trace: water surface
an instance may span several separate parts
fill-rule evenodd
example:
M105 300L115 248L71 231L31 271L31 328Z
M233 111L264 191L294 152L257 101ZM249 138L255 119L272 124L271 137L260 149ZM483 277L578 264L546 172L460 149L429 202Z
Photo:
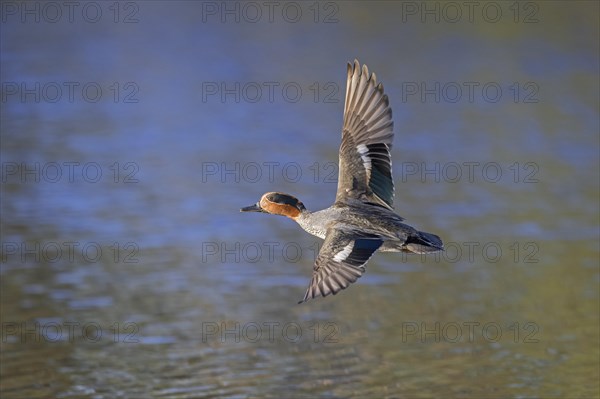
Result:
M27 3L41 15L21 14L21 2L3 10L1 45L2 266L0 270L2 308L1 397L12 398L359 397L563 398L598 397L599 351L599 165L598 5L593 2L561 2L490 3L502 11L497 21L478 7L470 21L464 8L460 19L441 3L377 2L282 3L269 20L269 10L258 3L261 19L244 3L215 3L159 2L100 3L101 17L75 10L72 23L65 8L59 20L44 3ZM396 137L393 153L397 211L416 227L439 234L446 242L446 253L429 257L376 254L359 282L337 296L297 305L307 286L320 242L283 218L238 212L272 189L298 195L309 209L327 208L336 196L337 162L347 62L357 57L383 80L393 108ZM439 7L439 22L420 7Z

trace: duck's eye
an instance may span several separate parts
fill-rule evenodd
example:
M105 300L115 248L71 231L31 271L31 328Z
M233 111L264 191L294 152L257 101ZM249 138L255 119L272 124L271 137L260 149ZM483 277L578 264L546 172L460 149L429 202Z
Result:
M273 193L275 194L272 194L268 197L269 201L279 204L286 205L290 205L296 207L298 203L297 199L291 196L283 194Z

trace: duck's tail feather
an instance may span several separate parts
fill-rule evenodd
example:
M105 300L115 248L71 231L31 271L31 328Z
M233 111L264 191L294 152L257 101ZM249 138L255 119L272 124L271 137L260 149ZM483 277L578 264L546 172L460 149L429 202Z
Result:
M416 234L410 235L407 239L403 246L404 249L409 252L420 254L430 253L444 250L443 242L440 237L434 234L420 231L417 231Z

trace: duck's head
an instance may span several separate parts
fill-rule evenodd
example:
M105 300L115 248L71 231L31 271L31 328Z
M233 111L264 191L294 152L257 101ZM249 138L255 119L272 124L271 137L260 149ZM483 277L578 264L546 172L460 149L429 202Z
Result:
M292 195L276 192L269 192L264 194L256 204L246 207L240 209L241 212L260 212L278 215L286 216L293 219L297 218L302 212L306 210L302 202Z

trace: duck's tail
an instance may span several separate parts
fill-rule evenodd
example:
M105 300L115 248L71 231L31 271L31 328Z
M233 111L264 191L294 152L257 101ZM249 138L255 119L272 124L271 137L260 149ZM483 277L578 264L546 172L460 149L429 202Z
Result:
M434 234L420 231L416 231L416 233L409 236L406 241L403 245L403 251L410 252L420 254L433 253L431 252L443 251L444 249L443 243L440 237Z

